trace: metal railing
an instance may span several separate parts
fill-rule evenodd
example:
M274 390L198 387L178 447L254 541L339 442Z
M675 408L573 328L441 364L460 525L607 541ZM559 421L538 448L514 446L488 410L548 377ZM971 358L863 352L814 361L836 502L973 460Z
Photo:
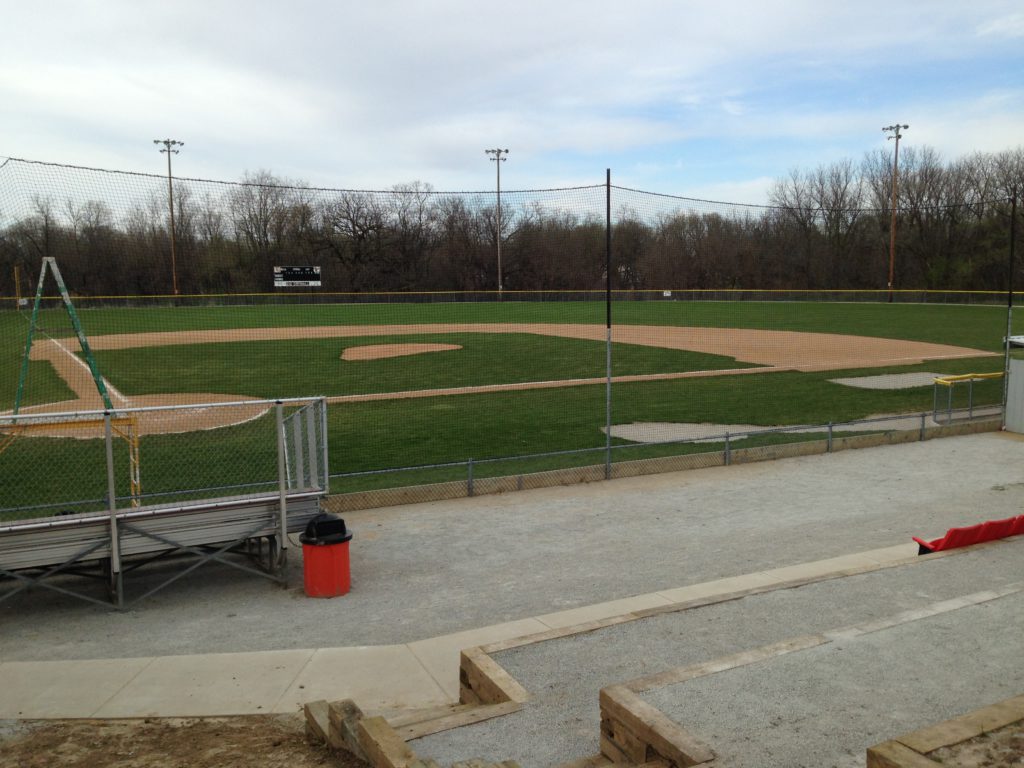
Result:
M4 461L0 465L0 492L7 503L0 511L0 575L20 584L0 596L0 603L31 587L41 587L96 603L101 601L53 581L67 572L106 580L112 601L124 606L123 574L169 554L187 554L199 559L137 598L141 600L210 560L282 580L289 534L301 529L319 509L319 499L328 492L326 399L291 398L65 413L7 415L0 417ZM239 552L255 558L260 571L224 558L227 552ZM38 498L48 490L51 498Z
M975 406L975 382L1000 379L1004 378L1004 372L982 373L973 373L935 378L933 386L933 404L932 417L937 423L942 415L947 423L952 421L956 410L966 412L966 418L973 418ZM954 409L955 393L958 387L962 388L967 388L967 406ZM945 388L947 394L945 411L940 410L939 403L940 388Z
M289 491L302 487L327 493L326 402L321 398L283 398L71 412L0 414L0 521L57 514L82 514L148 505L276 491L282 471ZM275 441L282 441L286 461L279 462Z
M832 453L838 438L859 434L884 433L912 433L915 440L924 441L931 430L957 420L964 422L999 419L1002 415L1002 406L998 404L980 404L972 402L969 406L942 412L948 417L945 422L938 420L934 411L883 416L839 422L766 427L739 431L729 431L677 439L486 458L469 458L457 461L351 472L332 473L336 493L345 493L345 481L444 472L447 476L425 486L449 483L463 483L465 496L475 496L479 482L514 478L517 483L503 485L504 489L523 489L523 480L530 472L492 473L485 470L504 464L532 464L548 460L550 467L539 472L591 468L607 479L614 475L614 466L628 462L661 461L667 458L686 456L713 456L711 463L730 465L737 450L744 448L743 441L754 440L759 447L824 440L824 452ZM423 501L407 491L412 483L398 481L393 485L371 489L381 498L378 506ZM663 456L631 458L630 454L648 452L652 449L670 450ZM601 478L591 472L580 476L580 483ZM566 460L563 467L556 466L559 459Z

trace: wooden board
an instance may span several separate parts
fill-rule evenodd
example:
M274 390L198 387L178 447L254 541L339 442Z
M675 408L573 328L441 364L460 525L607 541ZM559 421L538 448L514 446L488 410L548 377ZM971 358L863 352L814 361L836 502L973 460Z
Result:
M468 704L499 704L511 701L521 703L529 700L529 695L523 687L496 662L479 648L473 648L462 651L460 657L460 702Z
M407 768L417 761L417 757L402 738L394 731L383 717L362 718L358 723L358 736L360 744L366 754L368 762L375 768Z
M602 721L602 736L611 739L619 750L635 763L644 763L659 757L676 766L691 766L709 762L716 757L711 748L624 686L612 686L601 690L599 699Z
M456 710L446 715L398 726L392 725L400 736L408 741L455 728L480 722L519 711L523 705L517 702L509 701L498 704L484 705L462 705Z

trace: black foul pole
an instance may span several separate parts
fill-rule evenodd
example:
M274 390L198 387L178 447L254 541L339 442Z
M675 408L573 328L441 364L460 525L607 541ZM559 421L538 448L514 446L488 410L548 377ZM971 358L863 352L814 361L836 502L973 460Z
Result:
M1011 200L1011 214L1009 238L1008 292L1008 308L1012 310L1013 303L1014 289L1015 249L1018 194L1017 188L1015 186Z
M606 169L606 292L606 423L606 446L605 479L611 479L611 416L612 356L611 349L612 333L611 287L612 263L611 255L612 247L611 192L611 169Z
M607 168L606 173L606 325L610 332L612 324L611 301L611 254L612 250L611 217L611 170Z
M1006 413L1008 405L1010 362L1011 337L1013 330L1012 318L1014 295L1015 250L1018 192L1015 186L1011 199L1011 207L1009 237L1007 285L1007 318L1004 342L1004 371L1003 416L1002 427L1006 428Z

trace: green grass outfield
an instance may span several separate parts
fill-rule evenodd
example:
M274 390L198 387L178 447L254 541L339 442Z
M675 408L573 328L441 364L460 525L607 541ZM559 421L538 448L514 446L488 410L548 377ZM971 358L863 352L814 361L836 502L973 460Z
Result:
M613 324L742 328L837 333L925 341L997 351L1005 328L1006 306L998 304L977 305L767 301L613 301ZM565 302L507 302L338 304L181 307L114 307L90 308L87 300L78 300L77 308L86 332L91 335L209 329L432 323L571 323L606 324L605 303L597 301ZM14 349L23 347L29 312L0 311L0 339L15 340ZM51 328L65 327L64 336L71 332L62 308L45 310L41 323Z
M604 376L604 343L524 334L438 334L260 342L256 331L253 341L102 351L97 354L102 372L124 393L213 392L265 397L343 394ZM599 447L604 446L605 386L590 386L331 405L328 415L331 472L341 473ZM883 369L805 373L785 372L618 384L613 386L612 423L648 421L778 424L839 422L875 414L931 410L932 387L884 391L855 389L828 382L833 377L932 370L953 374L1002 370L1001 356ZM837 333L936 342L998 352L1006 328L1006 306L768 302L650 302L616 302L612 314L617 324L745 328ZM529 303L404 304L78 309L87 334L290 326L444 323L605 323L603 302ZM172 490L183 479L213 485L232 479L248 482L262 479L253 467L267 467L267 442L272 440L272 425L261 421L199 434L149 436L141 440L143 488L149 492ZM82 489L77 498L103 497L103 483L95 479L99 442L22 437L0 457L0 506L64 501L70 489ZM615 343L613 374L740 368L731 358ZM27 322L26 313L0 312L0 409L12 405ZM338 358L345 347L400 341L455 343L463 350L374 361L344 362ZM464 468L345 479L332 485L334 491L463 478ZM71 394L46 362L32 364L25 404L68 398ZM592 455L486 464L478 469L478 477L600 462ZM715 449L708 445L624 448L618 455L622 460ZM53 335L70 335L63 311L47 311L43 322ZM1001 382L979 385L978 402L1000 402ZM810 438L765 436L745 444Z

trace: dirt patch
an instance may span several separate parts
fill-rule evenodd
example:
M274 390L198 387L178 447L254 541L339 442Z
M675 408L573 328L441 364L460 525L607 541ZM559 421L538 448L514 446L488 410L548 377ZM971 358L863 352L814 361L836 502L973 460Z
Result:
M944 766L957 766L957 768L1007 768L1024 765L1024 722L1019 721L1004 727L975 737L951 746L941 748L928 754L928 758Z
M110 396L114 407L130 408L194 405L194 408L137 412L131 415L136 436L152 434L171 434L213 429L241 424L258 418L265 414L271 406L254 398L243 396L206 393L186 393L182 394L150 395L116 399ZM25 427L24 434L91 439L104 438L105 430L101 414L83 424L77 416L74 422L57 420L51 424L40 423ZM20 409L22 414L64 414L104 410L104 403L94 388L91 393L77 399ZM200 406L217 403L238 403L234 405L211 408ZM121 419L116 426L125 427L126 421Z
M418 344L402 344L368 345L346 348L341 355L341 360L352 361L373 360L415 355L444 351L450 351L462 349L461 345L445 344Z
M928 360L988 356L995 353L948 345L851 335L744 329L620 325L613 328L613 342L724 355L748 363L811 371L890 365L910 365ZM242 341L356 337L434 333L524 333L599 341L605 341L607 331L605 325L555 324L476 323L472 324L443 324L250 328L104 335L90 338L93 349L121 349L138 347ZM66 348L77 352L77 340L69 339L62 342Z
M243 768L366 768L366 764L343 752L334 752L306 741L302 719L292 716L268 717L251 716L213 719L79 720L19 722L0 730L0 768L40 768L58 765L68 768Z

